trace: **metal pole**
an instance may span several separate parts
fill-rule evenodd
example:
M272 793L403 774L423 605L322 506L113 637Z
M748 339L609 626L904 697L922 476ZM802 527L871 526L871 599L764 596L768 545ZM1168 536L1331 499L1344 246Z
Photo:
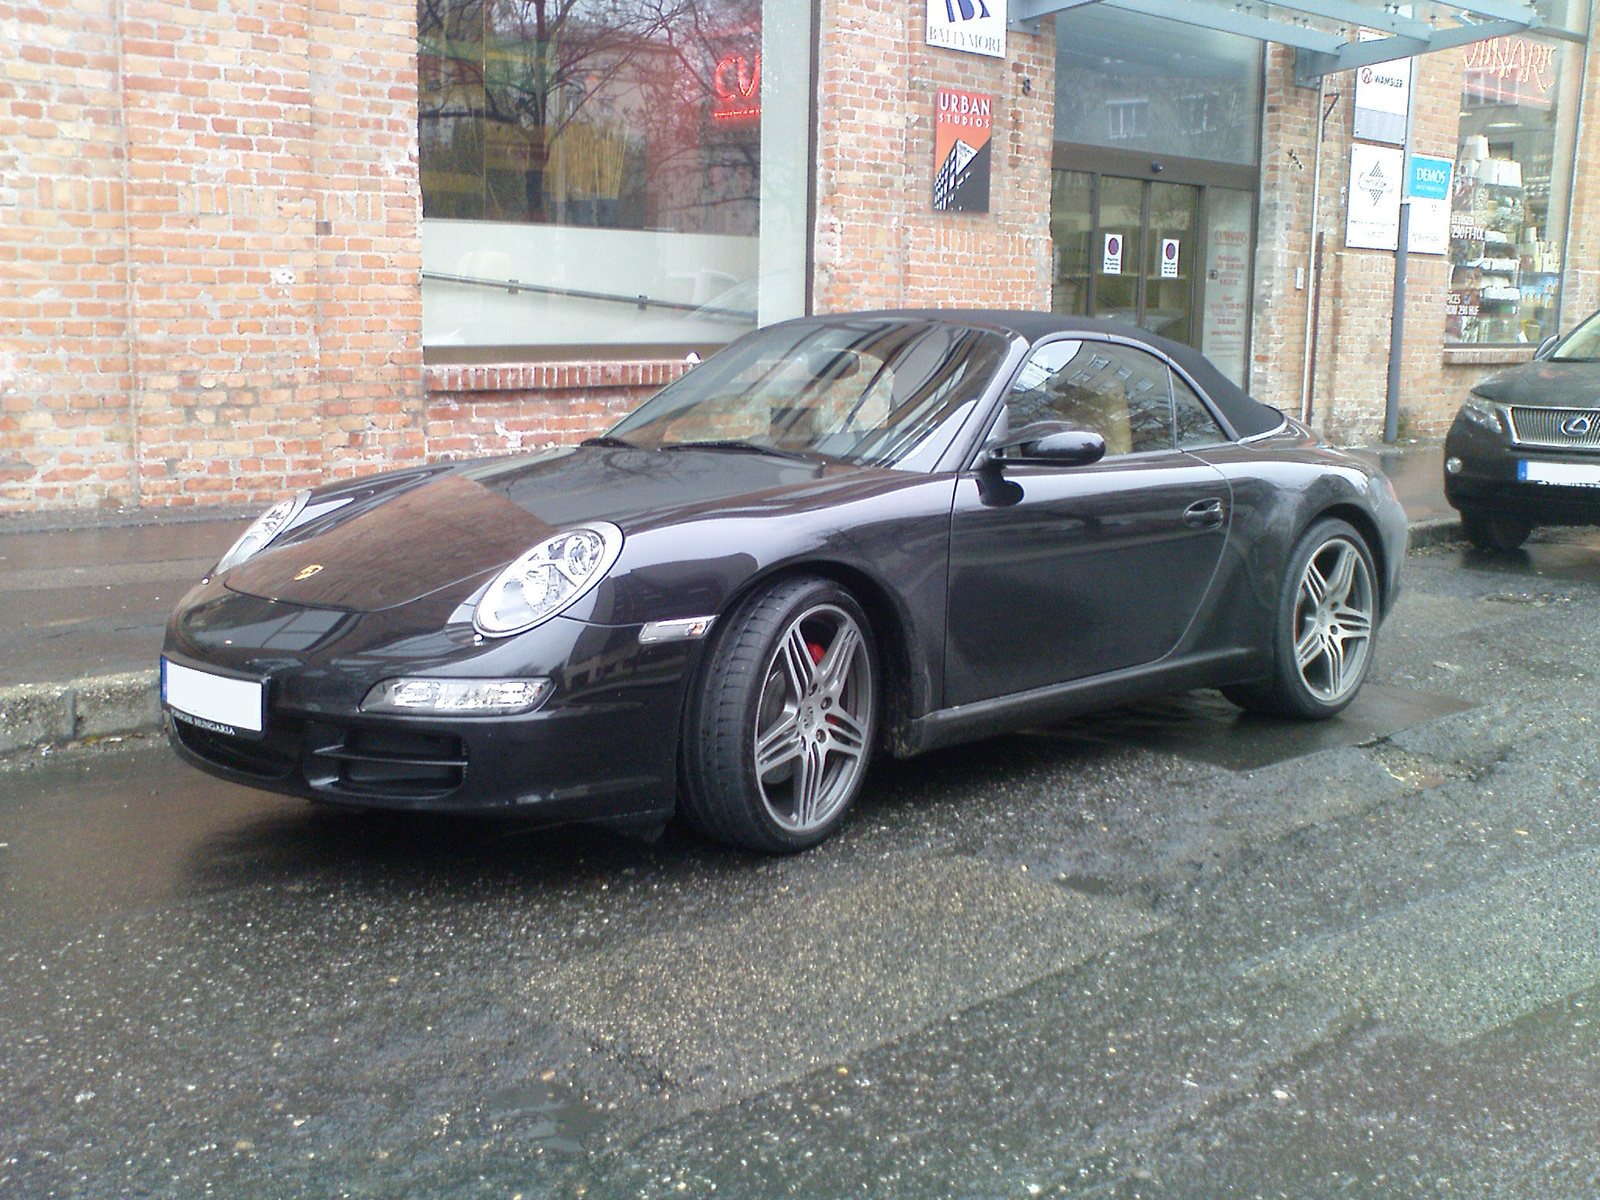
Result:
M1389 357L1383 442L1391 444L1397 441L1404 337L1404 318L1410 214L1410 201L1406 193L1409 185L1412 154L1413 128L1417 80L1417 59L1412 59L1411 64L1402 171L1400 180L1401 198L1395 265L1391 337Z
M1409 201L1403 198L1400 211L1395 267L1392 323L1383 442L1390 445L1397 440L1404 333L1404 311L1408 260L1407 245L1410 211ZM1409 170L1409 154L1406 160Z
M1316 253L1320 235L1319 226L1319 202L1323 155L1323 143L1327 116L1326 93L1326 75L1318 77L1318 118L1312 187L1308 266L1311 277L1308 282L1306 318L1303 344L1305 348L1303 367L1300 418L1303 423L1308 423L1311 416L1311 398L1313 383L1314 335L1313 325L1314 309L1311 300L1315 296L1319 282L1317 274L1320 269L1319 257Z

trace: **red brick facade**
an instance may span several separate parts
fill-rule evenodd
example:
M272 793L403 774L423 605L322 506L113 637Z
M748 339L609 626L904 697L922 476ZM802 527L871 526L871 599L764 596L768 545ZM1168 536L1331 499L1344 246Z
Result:
M1352 445L1377 443L1383 436L1391 338L1395 256L1392 252L1345 247L1344 236L1353 122L1351 74L1328 77L1324 106L1332 105L1323 145L1320 227L1324 235L1323 282L1317 322L1315 377L1311 394L1313 423L1334 440ZM1319 92L1294 85L1294 53L1282 47L1270 47L1265 92L1251 390L1262 399L1297 414L1301 409L1307 305L1312 296L1310 214ZM1409 255L1399 409L1401 437L1442 438L1468 389L1481 378L1531 356L1533 348L1445 348L1444 322L1451 267L1443 255ZM1600 302L1600 147L1593 138L1596 79L1590 78L1578 138L1577 180L1566 261L1563 332ZM1456 157L1464 54L1457 49L1418 58L1414 147L1417 153ZM1304 271L1308 287L1295 289L1296 267Z
M898 0L842 0L824 4L819 56L817 208L814 301L817 312L885 306L1048 308L1050 301L1050 158L1053 135L1054 40L1048 24L1036 37L1010 32L1005 60L926 46L924 8ZM991 200L988 214L933 211L932 207L936 95L941 86L993 96Z
M235 4L153 0L96 5L48 0L41 5L0 4L6 49L0 52L0 311L0 510L138 504L261 503L300 483L422 459L424 412L421 371L414 25L409 6L353 0Z
M604 426L683 367L677 362L422 367L415 8L397 0L76 0L0 3L0 514L49 509L263 503L295 486L405 463L574 441ZM1048 307L1051 281L1050 210L1055 45L1049 19L1036 36L1012 32L1004 61L926 46L921 6L898 0L822 0L819 10L813 300L816 311L890 305ZM1307 344L1310 219L1319 93L1293 85L1293 52L1268 47L1250 384L1265 401L1299 412ZM1330 78L1320 209L1326 241L1312 402L1317 425L1344 442L1374 442L1382 430L1395 256L1343 245L1353 86L1347 74ZM1442 346L1448 265L1441 256L1412 256L1401 406L1403 433L1438 436L1470 383L1519 353ZM935 212L932 207L936 93L943 86L994 98L990 212ZM1600 304L1600 70L1587 80L1566 264L1564 326ZM1458 51L1420 60L1417 150L1455 156L1462 61Z
M515 364L502 366L439 366L426 369L428 398L426 436L429 456L454 458L540 449L553 445L574 443L615 423L643 399L683 374L688 365L681 360L622 363Z

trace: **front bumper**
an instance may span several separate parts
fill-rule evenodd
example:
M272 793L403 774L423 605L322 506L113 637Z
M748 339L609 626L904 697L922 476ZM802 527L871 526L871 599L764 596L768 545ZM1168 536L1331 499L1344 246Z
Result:
M348 807L519 814L550 822L665 816L674 808L677 746L684 690L702 643L639 644L637 626L599 626L558 617L518 637L486 640L419 605L364 615L313 609L233 594L213 583L191 592L169 622L164 657L192 669L261 680L266 690L261 734L202 724L166 706L168 740L184 761L233 782ZM402 675L474 678L551 677L557 688L538 710L517 716L392 715L360 712L360 701L378 680Z
M1446 461L1459 460L1460 470L1443 474L1446 500L1459 511L1493 509L1542 526L1600 524L1600 453L1524 447L1458 416L1447 435L1444 451ZM1545 464L1579 469L1594 476L1595 484L1577 485L1531 481L1522 477L1523 463L1536 469Z

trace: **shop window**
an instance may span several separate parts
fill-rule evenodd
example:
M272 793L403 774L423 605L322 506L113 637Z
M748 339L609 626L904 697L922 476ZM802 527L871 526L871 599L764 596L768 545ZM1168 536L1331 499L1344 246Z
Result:
M1451 285L1447 296L1446 341L1458 344L1536 344L1557 330L1570 179L1556 164L1570 161L1571 124L1577 106L1566 93L1578 73L1571 45L1524 36L1505 36L1474 43L1465 49L1459 143L1450 221Z
M801 314L804 307L804 183L809 85L810 14L804 0L689 0L665 6L646 0L419 0L419 144L423 215L424 345L437 361L456 348L593 353L601 347L665 349L719 345L767 320Z

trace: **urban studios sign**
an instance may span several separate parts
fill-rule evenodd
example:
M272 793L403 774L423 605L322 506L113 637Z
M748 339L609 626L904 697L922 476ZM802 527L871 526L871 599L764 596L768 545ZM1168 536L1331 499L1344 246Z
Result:
M927 45L1002 58L1006 55L1006 0L927 0Z

